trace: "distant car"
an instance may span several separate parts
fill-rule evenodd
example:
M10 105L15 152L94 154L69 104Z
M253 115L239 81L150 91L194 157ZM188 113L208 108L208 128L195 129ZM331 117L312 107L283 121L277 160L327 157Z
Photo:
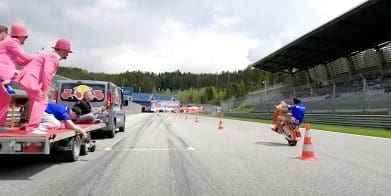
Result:
M107 126L103 131L107 133L110 138L115 138L115 130L118 128L121 133L125 130L125 126L126 116L122 106L128 106L128 100L124 100L121 88L110 82L103 81L81 80L58 80L56 85L56 89L53 95L53 100L58 103L71 107L79 100L82 100L84 92L91 90L94 96L94 100L90 102L92 107L100 107L105 106L108 112L107 114L98 114L98 118L105 122Z

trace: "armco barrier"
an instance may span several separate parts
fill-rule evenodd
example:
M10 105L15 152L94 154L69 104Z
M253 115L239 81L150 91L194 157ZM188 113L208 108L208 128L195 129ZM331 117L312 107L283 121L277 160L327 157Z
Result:
M304 122L306 122L323 124L336 125L354 126L361 127L378 128L382 128L391 129L391 115L364 115L334 114L306 114ZM272 113L225 113L224 116L241 117L260 119L271 120L273 115Z

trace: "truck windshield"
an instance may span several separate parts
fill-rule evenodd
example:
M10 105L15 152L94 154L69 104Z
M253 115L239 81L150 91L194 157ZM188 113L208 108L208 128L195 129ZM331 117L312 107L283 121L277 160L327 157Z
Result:
M101 102L105 100L105 85L101 84L87 84L69 83L65 83L61 85L61 89L59 92L59 97L60 97L62 101L73 102L77 102L77 101L82 99L83 97L84 92L91 90L95 99L91 102Z

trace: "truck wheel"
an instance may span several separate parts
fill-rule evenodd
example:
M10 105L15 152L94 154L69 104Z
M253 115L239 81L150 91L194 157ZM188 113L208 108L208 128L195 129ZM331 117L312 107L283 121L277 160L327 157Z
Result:
M122 127L119 127L119 132L124 132L125 130L125 124L126 118L124 117L123 121L124 123Z
M298 141L288 141L289 146L296 146L297 142Z
M81 140L79 136L80 135L76 135L75 137L71 139L71 148L73 148L69 151L65 151L64 157L66 161L73 162L78 160L80 154Z
M116 120L114 117L113 126L112 130L108 130L108 137L110 138L114 138L115 136L116 124Z

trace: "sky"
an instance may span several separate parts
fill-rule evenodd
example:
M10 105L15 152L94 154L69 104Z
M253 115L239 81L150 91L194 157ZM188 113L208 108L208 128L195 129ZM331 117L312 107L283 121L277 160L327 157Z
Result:
M61 62L61 66L82 68L95 72L117 73L138 70L159 73L179 70L184 72L205 73L218 73L224 71L240 70L280 48L292 41L366 1L363 0L227 0L82 0L28 0L0 0L0 24L9 26L14 22L24 23L28 29L29 37L23 48L30 53L34 53L43 47L49 52L58 38L66 38L70 40L73 52L66 60Z

